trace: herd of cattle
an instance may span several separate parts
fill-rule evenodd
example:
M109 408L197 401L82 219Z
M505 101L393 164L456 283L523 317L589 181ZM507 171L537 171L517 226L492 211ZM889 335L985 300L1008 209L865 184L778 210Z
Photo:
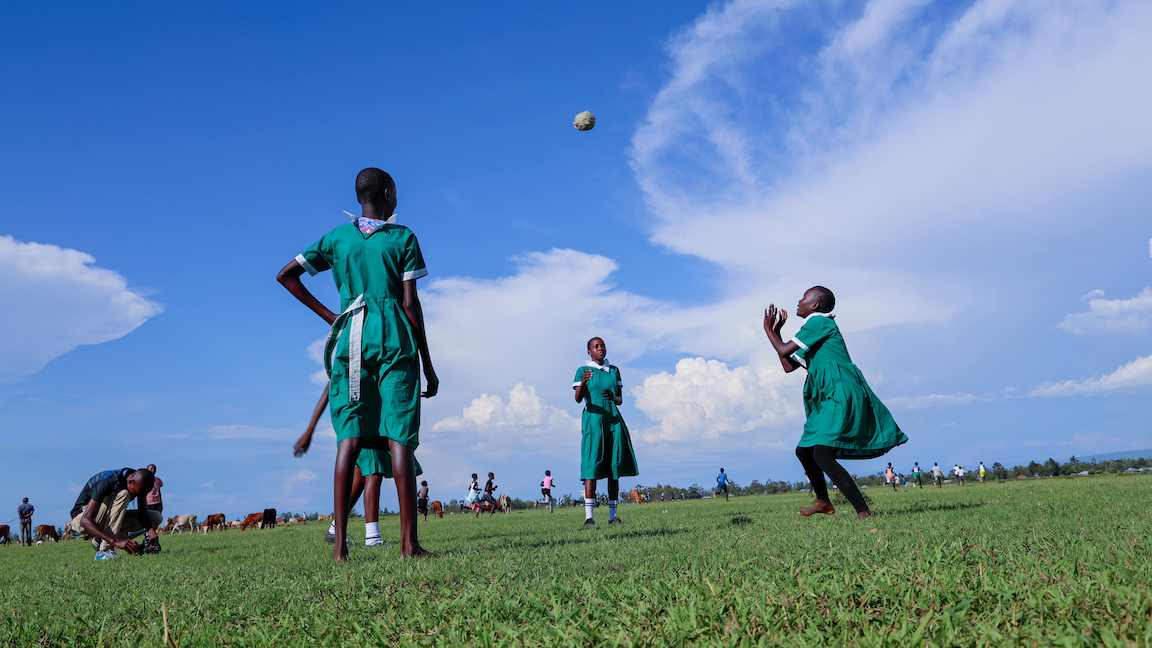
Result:
M250 527L260 529L274 528L277 524L301 524L307 521L302 517L291 519L278 518L275 509L266 509L262 512L247 515L242 521L227 522L223 513L209 515L203 523L199 523L197 515L193 514L183 515L168 518L165 524L157 529L159 532L178 533L185 531L199 531L205 534L212 530L224 531L230 528L244 530ZM62 539L53 525L38 525L35 530L34 539L41 542L49 540L56 542L69 539L67 532ZM6 545L10 543L9 537L11 532L10 525L0 525L0 544ZM331 516L320 515L318 519L329 520Z

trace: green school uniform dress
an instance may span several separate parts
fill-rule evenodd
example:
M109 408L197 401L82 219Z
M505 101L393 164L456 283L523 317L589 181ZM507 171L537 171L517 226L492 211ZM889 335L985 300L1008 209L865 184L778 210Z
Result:
M420 373L417 342L410 323L402 310L403 282L428 275L416 236L406 227L394 223L394 215L382 226L366 234L353 223L338 226L295 258L311 276L330 269L341 299L341 316L333 323L325 346L324 360L329 379L329 409L338 441L349 438L360 438L364 449L358 461L364 474L382 474L391 477L391 462L385 439L392 439L413 449L417 448L420 419Z
M792 358L807 368L808 374L804 387L804 404L807 417L799 447L826 446L837 448L837 458L854 459L867 459L881 456L909 440L895 422L887 408L872 391L857 366L853 364L844 340L832 315L812 313L793 339L800 348Z
M605 361L603 366L589 361L576 370L573 387L578 387L581 383L584 371L589 368L593 370L592 377L585 386L585 406L582 416L582 446L581 479L614 479L638 475L638 469L628 430L614 400L603 397L603 390L608 390L617 395L622 394L622 381L619 369Z

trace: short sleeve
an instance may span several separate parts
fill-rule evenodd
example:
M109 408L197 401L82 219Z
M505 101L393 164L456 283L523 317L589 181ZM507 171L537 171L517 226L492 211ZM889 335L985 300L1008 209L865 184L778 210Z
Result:
M112 494L115 489L116 482L115 478L111 479L99 480L95 485L90 495L90 499L98 501L102 501Z
M405 247L404 260L404 265L402 279L404 281L415 280L426 276L428 273L419 245L417 238L414 234L410 234Z
M296 257L296 261L312 276L330 269L333 258L331 240L331 233L327 233L319 240Z
M800 366L807 368L806 351L804 348L800 348L790 356L790 359Z
M622 394L622 386L623 388L622 377L620 371L617 367L613 366L613 370L616 381L616 390L618 395Z
M588 367L580 366L576 371L573 384L573 388L577 387L581 384L582 380L582 376L584 371Z
M155 477L154 480L155 486L158 488L163 488L163 482L161 478Z
M811 347L820 343L832 335L835 330L835 324L831 318L820 316L809 316L806 322L796 334L793 339L802 350L808 351Z

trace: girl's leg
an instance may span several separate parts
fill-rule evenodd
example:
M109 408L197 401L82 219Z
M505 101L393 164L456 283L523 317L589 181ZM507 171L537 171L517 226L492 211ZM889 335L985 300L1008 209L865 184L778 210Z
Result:
M392 460L394 479L398 495L401 530L401 557L435 556L422 549L418 541L416 507L416 477L413 450L389 437L388 442Z
M608 479L608 493L609 524L621 522L617 517L617 510L619 490L619 479Z
M827 473L836 485L854 507L857 512L857 517L861 519L870 516L870 512L859 489L849 474L837 461L835 448L824 446L813 446L813 458L822 471Z
M596 480L592 479L583 480L585 485L584 494L584 501L586 513L586 518L585 525L592 524L594 517L596 490Z
M347 522L350 500L350 494L355 463L361 447L361 440L357 438L349 438L339 441L334 473L334 515L335 531L333 557L336 562L341 563L346 561L348 553L346 544Z
M380 537L378 520L379 514L379 497L383 477L379 474L364 476L364 488L363 492L366 528L365 547L384 545Z
M816 501L814 505L800 509L799 515L808 516L818 513L834 514L834 510L828 498L827 487L823 472L813 458L813 447L797 447L796 454L801 463L810 482L810 492L815 493Z

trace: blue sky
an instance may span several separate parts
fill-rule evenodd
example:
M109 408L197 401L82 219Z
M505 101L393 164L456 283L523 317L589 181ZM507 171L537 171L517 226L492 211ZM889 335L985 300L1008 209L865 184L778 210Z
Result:
M361 5L233 7L9 8L0 61L0 292L11 314L0 326L1 502L29 496L46 522L62 523L82 483L99 469L158 463L169 511L238 515L267 507L330 512L333 439L324 427L306 458L289 452L321 390L314 344L327 329L274 282L275 271L356 208L351 181L363 166L385 167L399 182L399 220L418 234L431 274L420 283L442 395L426 403L419 452L436 499L460 497L469 473L495 471L504 491L528 498L547 467L564 493L578 490L578 410L568 386L588 336L602 335L627 384L625 409L642 470L639 482L710 483L721 464L739 481L802 478L792 452L802 424L801 376L781 374L759 329L759 315L770 300L792 309L802 290L818 282L837 291L839 321L854 357L912 440L882 461L976 465L1148 447L1151 406L1152 77L1151 9L1143 3L882 0L822 3L733 1L590 4L580 17L568 6L442 7ZM307 284L330 305L336 301L330 277L321 274ZM597 113L596 129L578 133L570 122L583 109ZM850 465L856 473L879 469L875 461Z

